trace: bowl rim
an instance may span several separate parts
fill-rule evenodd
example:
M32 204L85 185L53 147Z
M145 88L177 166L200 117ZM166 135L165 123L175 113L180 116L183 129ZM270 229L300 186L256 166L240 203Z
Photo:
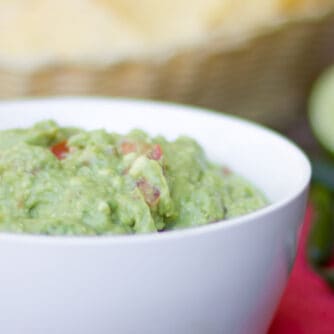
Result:
M83 235L77 236L46 235L32 234L22 234L6 232L0 232L0 241L32 243L74 245L103 245L112 243L115 244L132 244L152 242L159 242L212 233L218 230L222 230L234 228L255 220L260 219L269 214L275 213L295 200L308 190L309 185L311 178L311 165L308 158L301 148L296 145L292 140L284 136L276 131L265 126L238 116L225 113L207 108L171 102L133 98L104 97L88 96L83 97L79 96L57 96L55 97L38 97L4 100L0 102L0 109L4 109L7 106L13 107L25 104L39 104L70 103L74 104L83 102L92 104L107 103L114 103L139 105L144 106L154 106L161 109L168 108L179 109L183 112L198 113L205 113L214 117L219 117L234 121L265 133L270 136L276 137L281 142L289 146L294 150L295 154L299 155L304 165L304 179L301 185L292 192L287 197L248 214L204 225L191 227L178 230L166 231L159 233L87 236Z

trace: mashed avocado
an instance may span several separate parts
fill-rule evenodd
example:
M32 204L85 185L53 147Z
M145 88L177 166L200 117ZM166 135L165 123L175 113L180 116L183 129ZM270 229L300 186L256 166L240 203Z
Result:
M143 131L135 130L124 136L102 130L88 131L72 128L62 128L52 121L45 121L27 129L0 131L0 231L57 235L92 235L154 232L200 225L248 213L266 205L266 200L257 190L242 179L224 168L208 161L201 147L193 140L187 137L180 137L171 143L162 137L151 138Z

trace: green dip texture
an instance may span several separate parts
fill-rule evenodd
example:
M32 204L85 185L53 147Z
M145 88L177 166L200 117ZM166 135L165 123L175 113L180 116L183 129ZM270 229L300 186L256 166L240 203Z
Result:
M93 235L155 232L201 225L245 214L265 206L267 202L262 194L247 182L224 167L212 163L208 161L203 150L194 140L187 137L180 137L171 143L162 137L150 138L144 131L134 130L126 135L109 133L104 130L88 131L72 128L62 128L52 121L44 121L26 129L5 130L0 132L0 231L24 233L59 235Z

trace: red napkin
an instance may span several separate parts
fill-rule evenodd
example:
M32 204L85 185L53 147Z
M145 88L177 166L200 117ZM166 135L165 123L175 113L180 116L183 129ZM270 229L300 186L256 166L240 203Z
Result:
M313 272L306 260L306 253L305 249L307 233L308 233L312 216L312 210L308 207L306 215L296 260L295 264L286 289L268 334L334 334L334 294L316 273Z

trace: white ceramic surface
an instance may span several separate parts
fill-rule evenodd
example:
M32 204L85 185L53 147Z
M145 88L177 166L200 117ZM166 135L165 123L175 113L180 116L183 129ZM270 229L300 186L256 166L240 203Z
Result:
M0 234L0 333L9 334L133 334L171 334L260 334L266 332L285 286L295 254L297 233L304 214L310 171L309 162L298 148L277 134L256 125L230 117L171 104L167 105L135 101L99 99L68 99L37 100L0 103L0 128L27 126L41 119L53 118L63 125L74 125L90 129L102 127L114 131L123 132L135 127L143 128L152 134L162 134L171 139L180 134L187 134L196 138L204 147L210 158L226 164L261 188L272 203L266 208L242 217L197 228L167 233L116 237L58 237Z

